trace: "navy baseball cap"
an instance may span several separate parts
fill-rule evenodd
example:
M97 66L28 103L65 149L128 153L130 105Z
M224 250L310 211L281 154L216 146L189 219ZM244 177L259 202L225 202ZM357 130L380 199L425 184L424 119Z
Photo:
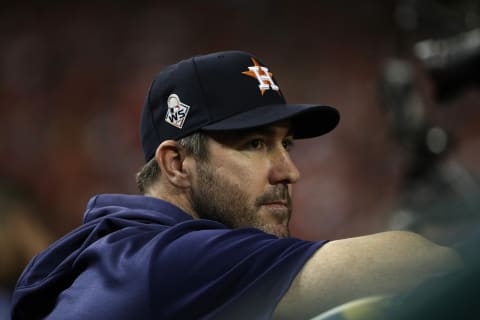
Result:
M324 134L335 128L340 118L338 111L330 106L306 104L287 104L273 73L258 57L243 51L225 51L192 57L167 67L155 77L145 99L140 128L145 161L149 161L154 156L159 143L169 139L176 140L198 131L242 130L267 125L285 119L292 119L292 130L294 139L310 138Z

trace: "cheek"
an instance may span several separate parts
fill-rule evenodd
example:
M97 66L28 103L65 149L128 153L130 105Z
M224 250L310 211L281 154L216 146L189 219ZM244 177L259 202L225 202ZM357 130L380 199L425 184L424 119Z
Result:
M265 166L258 162L251 161L246 163L235 163L220 167L225 173L234 178L238 180L240 184L256 184L263 183L267 180L267 176Z
M219 165L217 168L217 173L235 185L236 185L247 194L252 195L252 197L257 197L264 192L264 191L268 182L267 169L258 162L234 162L230 161Z

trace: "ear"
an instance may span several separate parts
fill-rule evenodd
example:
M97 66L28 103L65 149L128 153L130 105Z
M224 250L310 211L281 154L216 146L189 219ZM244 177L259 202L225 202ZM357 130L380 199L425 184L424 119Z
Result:
M179 146L174 140L166 140L159 145L157 149L155 154L155 158L161 170L161 176L164 176L173 185L181 188L190 187L190 182L188 172L184 166L185 154L184 149Z

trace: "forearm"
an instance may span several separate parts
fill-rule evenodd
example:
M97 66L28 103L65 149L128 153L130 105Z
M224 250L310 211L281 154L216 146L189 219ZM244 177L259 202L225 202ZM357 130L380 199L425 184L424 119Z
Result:
M291 287L277 308L277 314L286 313L291 313L297 316L303 311L310 316L318 313L350 300L370 295L385 294L397 294L413 288L429 277L454 270L462 265L459 257L453 250L439 246L418 235L408 232L394 231L359 237L339 240L328 243L316 252L297 276Z

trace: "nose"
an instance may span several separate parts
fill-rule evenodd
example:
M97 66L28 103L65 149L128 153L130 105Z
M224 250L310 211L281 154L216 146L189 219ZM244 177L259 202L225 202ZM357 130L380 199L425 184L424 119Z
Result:
M283 147L276 152L276 153L272 155L272 159L269 178L269 183L273 185L278 184L292 184L296 182L300 179L300 173L298 169L291 158L290 154Z

